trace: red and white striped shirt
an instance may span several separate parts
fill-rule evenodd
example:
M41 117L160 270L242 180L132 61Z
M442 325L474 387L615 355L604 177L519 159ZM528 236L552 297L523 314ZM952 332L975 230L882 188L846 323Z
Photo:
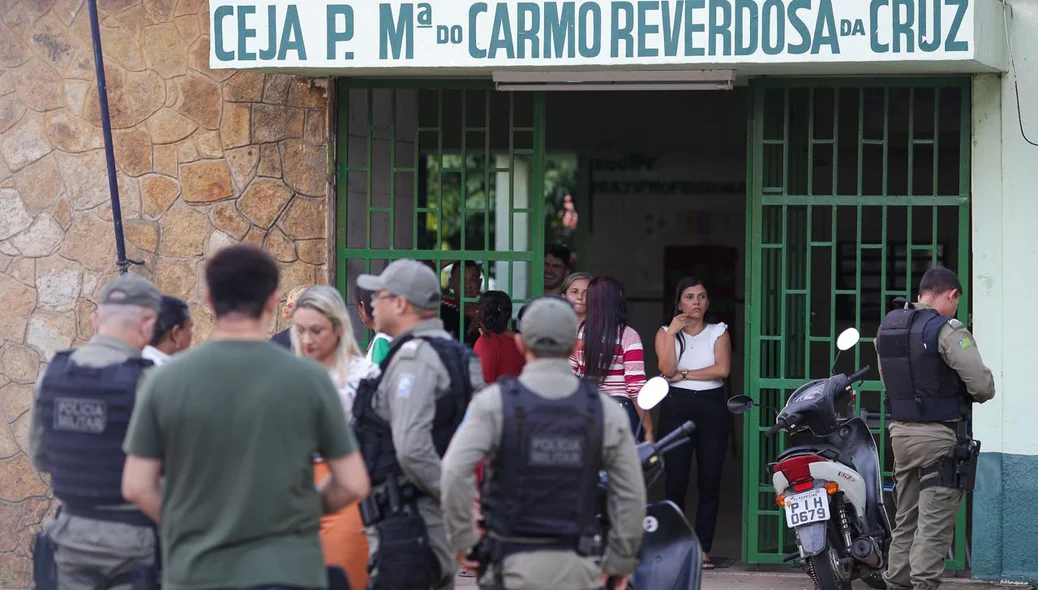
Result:
M621 340L616 347L614 357L610 365L605 379L599 386L600 391L609 395L635 397L646 382L644 363L644 351L640 336L632 327L626 326L623 332ZM569 358L571 366L576 374L581 377L585 376L584 357L583 327L578 330L578 343L577 350Z

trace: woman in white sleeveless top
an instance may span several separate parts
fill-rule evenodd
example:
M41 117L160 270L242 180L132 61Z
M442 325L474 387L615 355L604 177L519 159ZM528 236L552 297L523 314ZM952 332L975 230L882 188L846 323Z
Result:
M723 385L730 372L731 342L725 323L708 323L705 318L710 303L705 286L692 276L680 280L676 290L674 317L669 326L662 326L656 335L655 346L661 374L670 381L670 392L660 405L658 436L662 437L690 419L697 425L689 443L667 453L666 497L684 510L693 454L697 461L699 504L696 511L695 528L703 550L703 569L713 569L709 558L717 517L722 469L731 427L731 418L727 410Z

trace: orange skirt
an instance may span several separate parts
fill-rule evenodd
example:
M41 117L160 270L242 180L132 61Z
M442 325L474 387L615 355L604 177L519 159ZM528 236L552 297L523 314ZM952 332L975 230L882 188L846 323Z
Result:
M369 549L366 536L364 532L358 503L353 503L334 513L321 517L319 534L323 550L326 565L332 565L344 568L352 588L361 590L366 587L369 579L367 569ZM315 483L319 483L331 472L324 462L314 463Z

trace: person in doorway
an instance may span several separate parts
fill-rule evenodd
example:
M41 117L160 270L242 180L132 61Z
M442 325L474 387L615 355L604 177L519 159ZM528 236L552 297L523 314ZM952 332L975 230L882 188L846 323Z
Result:
M587 287L592 277L589 273L583 272L576 272L568 275L563 282L562 289L563 296L573 307L578 317L578 323L583 323L586 318L586 297Z
M464 275L460 272L461 263L452 264L449 272L448 283L450 294L442 298L440 316L446 330L457 339L461 331L461 315L464 314L465 324L463 342L470 347L474 345L479 336L479 328L478 324L476 306L462 301L462 285L464 289L464 299L479 297L482 285L480 266L476 261L464 261Z
M183 300L170 296L162 296L161 307L151 343L142 350L142 357L152 360L155 365L161 365L171 359L173 355L188 349L191 345L193 337L193 323L188 306Z
M362 354L355 340L347 308L340 294L334 287L323 285L308 288L296 299L293 314L292 346L295 354L313 359L325 367L337 389L348 423L353 423L352 409L357 387L361 379L377 376L380 369ZM367 584L368 545L361 520L358 504L354 503L337 512L321 517L320 536L326 564L341 567L345 570L352 588L365 588ZM318 457L314 466L315 483L319 485L330 472L325 461Z
M257 247L243 244L227 247L211 257L204 268L208 302L216 318L211 339L154 370L144 384L123 445L127 458L122 480L123 495L160 526L164 551L162 588L328 587L328 577L318 534L320 515L337 511L369 493L369 480L335 386L324 367L311 360L300 358L268 342L269 326L278 306L278 265L269 253ZM320 485L314 486L313 457L320 453L331 473Z
M677 285L674 303L674 317L668 326L662 326L656 335L655 344L660 373L670 382L670 391L659 406L659 431L661 437L678 428L688 419L697 424L688 444L677 447L667 454L666 497L684 511L693 454L697 461L697 484L699 499L695 521L695 529L703 550L702 569L713 569L709 556L712 546L719 504L722 472L731 426L723 385L730 373L731 341L725 323L709 323L706 318L710 302L706 287L695 277L684 277Z
M973 336L955 317L963 290L955 272L943 267L929 269L921 279L917 303L902 300L904 306L891 311L881 323L875 342L879 369L892 421L889 427L894 463L896 516L885 579L888 588L899 590L933 590L940 586L944 563L953 538L955 519L965 490L972 489L978 450L971 438L969 426L973 402L982 403L996 396L992 373L984 364Z
M292 288L281 301L281 315L283 320L288 324L286 328L271 337L271 341L289 350L292 348L291 339L291 331L292 327L291 322L295 299L308 287L306 284Z
M94 335L84 348L56 353L35 385L35 401L30 418L29 455L38 472L49 474L54 495L62 505L57 517L47 525L44 533L56 547L53 560L57 570L57 586L63 590L91 590L101 585L118 590L128 590L133 576L154 571L157 539L154 530L154 516L135 509L120 485L125 459L119 447L130 423L130 412L142 402L144 373L154 371L152 361L142 358L141 351L152 339L162 300L156 285L139 276L125 273L104 287L94 321ZM36 568L36 576L44 575L44 568Z
M544 264L544 295L563 295L562 285L564 278L572 271L572 251L567 246L555 243L548 246L545 251Z
M578 379L568 367L567 356L575 348L577 319L570 305L555 298L541 297L529 303L523 322L523 333L516 340L527 361L519 378L505 378L476 396L446 454L441 481L448 538L460 564L476 570L481 565L470 561L466 554L480 541L471 505L477 491L472 468L485 459L491 464L484 512L490 541L486 578L495 582L482 586L513 590L592 590L612 580L614 588L625 588L628 576L635 568L643 531L646 495L643 477L626 413L589 382ZM602 533L594 516L600 469L609 475L607 506L610 526L607 536L589 556L577 554L577 539L591 540ZM541 436L584 451L578 461L532 461L524 450ZM572 547L560 546L560 537L573 540Z
M388 335L376 329L372 312L372 301L374 293L355 285L354 295L360 319L362 323L366 328L376 333L368 345L365 355L368 360L377 365L381 364L389 352L392 340Z
M623 407L630 417L632 432L641 431L637 439L654 440L650 414L641 410L633 401L646 381L642 340L637 332L627 324L627 311L624 290L620 282L609 276L600 276L591 280L587 288L586 301L587 312L585 321L579 325L577 346L570 358L571 366L577 375L591 380Z
M453 589L457 565L447 543L440 506L440 461L473 393L484 386L479 358L445 331L442 321L436 317L442 301L436 272L416 260L400 259L387 266L380 275L361 275L356 281L360 287L374 292L372 310L377 329L395 340L380 377L361 381L353 407L359 441L376 490L362 505L373 561L372 576L375 589Z
M509 328L512 312L512 302L508 295L501 291L489 291L480 296L477 306L478 318L481 334L474 347L474 351L480 359L485 383L490 384L503 377L518 376L526 361L516 346L514 333Z

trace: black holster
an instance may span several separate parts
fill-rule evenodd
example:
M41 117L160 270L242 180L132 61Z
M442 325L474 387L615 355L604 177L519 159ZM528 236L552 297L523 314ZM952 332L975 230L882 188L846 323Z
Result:
M366 508L362 505L362 517L366 526L374 526L378 537L377 550L369 562L368 569L372 574L366 590L424 589L436 584L439 577L439 568L433 556L426 527L417 506L417 488L411 485L400 488L394 478L390 478L381 494L372 494Z
M960 437L950 455L943 458L933 465L920 469L920 490L938 486L969 491L974 490L979 455L981 447L981 441Z
M34 590L58 590L57 569L54 559L56 547L46 530L38 532L35 536L32 554L34 586Z
M368 590L384 590L423 589L428 588L435 582L433 574L440 568L435 567L425 524L417 509L390 516L375 525L378 536L378 548L369 565L369 570L375 570L368 585Z

